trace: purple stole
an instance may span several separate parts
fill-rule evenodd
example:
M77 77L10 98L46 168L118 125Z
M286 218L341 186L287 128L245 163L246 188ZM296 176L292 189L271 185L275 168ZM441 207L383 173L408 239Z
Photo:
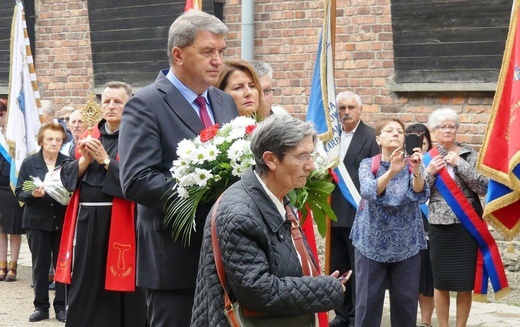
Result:
M475 300L485 302L487 299L488 278L490 280L495 293L495 298L499 298L509 292L509 288L507 279L501 258L495 241L488 229L487 225L477 213L467 198L450 175L446 168L442 168L436 175L435 185L445 200L462 224L474 238L477 242L478 246L476 274L474 285ZM436 146L422 157L426 167L433 157L440 155Z

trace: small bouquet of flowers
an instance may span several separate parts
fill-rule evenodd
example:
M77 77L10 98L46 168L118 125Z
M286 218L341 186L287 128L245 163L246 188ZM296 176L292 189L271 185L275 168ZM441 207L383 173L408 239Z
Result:
M244 172L255 163L250 147L250 141L252 134L256 127L256 122L253 118L245 117L238 117L221 127L217 124L203 130L199 136L193 139L180 141L177 148L178 159L174 161L170 171L176 183L171 192L167 193L167 198L165 206L165 224L172 227L172 236L175 241L181 236L183 245L187 246L190 242L191 231L195 229L195 214L199 204L215 201L227 188L240 179ZM320 141L313 156L316 169L311 173L304 188L293 190L289 195L292 204L306 217L308 209L312 210L320 234L324 235L326 228L326 216L336 220L334 213L326 200L334 188L330 167L327 163L327 155Z
M46 193L55 200L62 205L68 205L71 197L71 193L65 189L61 181L60 175L61 167L56 167L55 170L47 172L45 176L43 183L40 178L31 176L32 180L25 180L22 187L23 191L31 192L37 188L42 186Z

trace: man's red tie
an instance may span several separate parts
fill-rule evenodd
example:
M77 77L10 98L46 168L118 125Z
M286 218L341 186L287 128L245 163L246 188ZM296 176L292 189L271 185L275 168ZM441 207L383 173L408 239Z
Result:
M207 110L205 97L200 96L195 99L195 101L199 107L200 111L200 117L203 124L205 129L206 128L212 126L213 124Z

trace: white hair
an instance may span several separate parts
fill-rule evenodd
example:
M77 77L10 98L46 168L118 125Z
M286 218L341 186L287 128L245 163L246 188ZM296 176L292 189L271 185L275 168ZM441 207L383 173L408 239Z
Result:
M336 97L336 103L337 103L342 99L348 100L352 98L354 98L360 108L362 105L362 101L359 95L353 92L349 91L344 91L339 93L338 93Z
M433 130L440 126L441 123L447 120L449 120L455 122L457 129L460 125L460 121L457 113L454 109L450 108L439 108L431 113L428 120L428 127L432 130Z

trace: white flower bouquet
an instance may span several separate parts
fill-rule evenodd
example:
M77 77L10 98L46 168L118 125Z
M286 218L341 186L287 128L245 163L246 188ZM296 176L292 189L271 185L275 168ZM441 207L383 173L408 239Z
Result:
M61 166L60 166L51 171L47 172L43 181L43 183L39 177L29 176L33 179L24 181L22 188L25 191L31 192L37 188L42 186L46 193L55 200L62 205L68 205L71 197L71 192L67 191L63 185L60 178Z
M165 222L167 226L171 226L173 240L182 237L183 246L189 245L192 231L195 227L195 214L199 204L215 201L227 188L240 179L243 174L250 166L254 165L254 157L250 148L251 135L256 127L256 122L253 118L243 117L238 117L219 128L218 124L203 130L199 136L193 139L180 141L177 148L178 159L174 161L171 170L172 176L176 183L171 192L166 193L167 198L165 206ZM306 217L309 209L312 213L321 235L325 235L326 225L326 215L335 220L337 219L328 203L328 197L335 187L331 182L333 177L322 142L319 140L313 157L316 169L310 174L307 183L303 188L292 190L289 194L292 205L302 212L302 216Z
M250 148L250 138L256 126L256 120L246 117L238 117L221 127L217 124L203 130L199 136L193 139L180 141L177 148L178 159L174 161L171 170L172 176L176 183L172 191L168 195L165 208L165 223L172 228L172 235L175 241L182 235L183 245L189 245L191 232L195 227L195 214L199 204L213 201L231 185L240 179L242 175L254 162L254 158Z

